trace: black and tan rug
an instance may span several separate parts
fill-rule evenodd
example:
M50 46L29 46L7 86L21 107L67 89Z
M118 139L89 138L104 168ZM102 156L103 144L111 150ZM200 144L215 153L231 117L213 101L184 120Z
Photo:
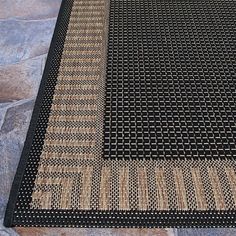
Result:
M236 1L230 0L64 0L60 12L24 149L13 185L6 213L5 226L57 226L80 227L210 227L235 226L236 222L236 74L235 66L236 38Z

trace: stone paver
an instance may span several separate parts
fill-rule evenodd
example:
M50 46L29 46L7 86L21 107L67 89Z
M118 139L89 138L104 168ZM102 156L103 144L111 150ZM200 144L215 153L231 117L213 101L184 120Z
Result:
M17 228L16 230L20 235L29 236L54 236L58 235L69 236L73 235L76 236L174 236L174 230L170 229L88 229L66 228L34 228L30 229L24 228Z
M0 0L0 19L4 19L11 18L27 20L35 20L52 18L57 16L58 11L61 1L62 0L13 0L15 1L9 0Z
M21 21L12 19L3 21L0 21L0 46L1 50L0 57L0 65L4 65L17 63L20 61L36 57L43 54L47 53L50 42L55 25L56 19L51 19L42 20L34 21Z
M236 229L228 228L217 228L213 229L214 228L210 229L178 229L178 235L181 236L235 236L236 234Z
M32 111L34 104L34 100L21 100L16 102L10 103L0 109L1 116L0 125L1 123L0 130L0 179L5 181L0 181L0 216L3 216L4 212L11 186L12 180L13 180L20 156L25 139L26 134L30 120Z
M15 230L11 228L7 228L1 227L1 226L3 223L3 219L1 218L0 220L0 236L16 236L20 235L16 232L15 231Z
M0 91L0 102L3 103L10 102L23 99L31 98L36 96L39 85L42 75L42 68L40 71L40 67L43 68L46 58L46 54L39 56L28 60L22 61L16 64L12 64L3 66L0 66L0 84L1 82Z

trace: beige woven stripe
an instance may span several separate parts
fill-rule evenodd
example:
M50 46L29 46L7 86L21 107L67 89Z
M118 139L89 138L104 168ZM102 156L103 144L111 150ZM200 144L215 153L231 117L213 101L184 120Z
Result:
M61 188L61 194L56 196L59 201L60 202L53 202L53 206L54 205L58 206L59 209L70 209L71 207L71 197L74 178L65 178L61 177L49 178L46 179L41 177L37 177L35 184L39 190L40 186L42 186L46 184L47 185L52 185L57 186ZM33 192L32 196L33 202L31 202L31 205L40 204L40 208L45 209L51 209L52 205L52 197L53 193L55 196L55 192L52 191L54 190L47 191L37 190Z
M157 168L155 172L156 172L156 181L157 199L157 209L162 210L168 210L169 208L168 199L166 183L165 176L164 177L165 170L162 168Z
M216 168L207 168L210 181L211 184L216 206L217 209L222 210L226 209L225 203L224 196L221 186L220 181Z
M97 22L92 22L86 21L88 22L79 21L78 20L78 24L73 24L70 28L71 29L78 29L78 25L79 23L80 28L81 27L78 31L84 28L88 28L88 27L90 28L103 29L103 23ZM96 6L99 7L101 6Z
M89 50L81 50L78 54L78 51L65 51L65 54L68 55L72 55L76 56L79 55L81 56L90 54L92 56L97 57L101 56L101 52L100 52L96 50L92 51L94 50L87 49Z
M183 175L182 170L178 168L174 168L173 170L173 174L175 183L175 187L177 200L177 206L175 206L179 209L186 210L188 210L187 197L187 195L185 187Z
M138 192L139 202L138 206L139 210L147 210L148 208L148 189L147 176L147 172L146 167L139 167L138 169L137 167L138 181Z
M82 159L80 160L87 159L93 160L95 157L96 156L92 153L78 153L78 152L74 154L75 153L71 153L63 151L64 152L59 153L51 152L52 151L48 152L45 151L41 158L43 159L41 160L46 159L56 159L61 158L65 160L73 160L73 159L75 160Z
M207 203L203 185L200 173L200 169L198 168L192 168L191 170L193 185L195 192L195 197L197 205L197 209L202 210L206 210L207 208Z
M50 134L94 134L96 133L96 129L95 128L79 127L71 127L73 128L67 127L59 128L55 127L51 127L49 128L47 133Z
M78 34L78 33L83 35L86 36L86 34L93 34L95 36L101 36L103 32L103 30L102 29L98 29L94 28L93 30L90 26L90 28L85 28L81 29L81 28L77 30L78 29L71 29L69 34L67 35L72 34ZM100 54L101 54L101 52L97 52ZM77 52L78 54L78 49Z
M48 166L41 165L38 170L39 174L40 172L43 173L55 173L53 172L58 173L80 173L82 169L82 167L74 167L62 166L46 165ZM45 182L50 184L54 183L54 180L49 179L44 181L47 181ZM40 184L42 183L42 180L38 179L35 181ZM88 167L83 167L86 168ZM59 180L58 182L60 182Z
M49 117L49 121L74 121L76 120L78 122L95 122L97 118L97 116L93 115L70 115L66 116L62 115L60 116L54 115L52 115ZM49 126L48 129L49 131L53 131L55 127L51 126ZM62 127L61 129L62 131L65 130L70 129L70 127ZM76 130L76 127L72 128L71 126L71 130L74 129ZM82 128L84 128L83 126ZM92 126L91 128L93 128ZM78 128L79 130L79 127Z
M86 24L82 24L80 29L78 32L77 28L79 27L71 27L70 32L69 34L74 35L76 34L74 33L80 34L84 36L88 35L93 34L96 36L98 36L102 35L103 29L102 27L98 27L94 26L86 27ZM69 47L71 46L70 42L66 42L65 45L65 46ZM78 51L79 50L75 51L78 52ZM78 47L79 49L79 44Z
M67 90L71 90L75 89L82 90L96 90L98 89L97 85L63 85L59 84L58 89Z
M93 167L88 167L81 171L82 175L82 183L81 187L80 202L80 207L81 209L85 209L87 210L91 208L90 205L91 194L92 180Z
M86 63L90 62L89 63L97 62L96 63L101 61L101 59L97 58L72 58L74 59L70 58L63 58L62 61L62 63L67 62L76 62L80 63L78 62L82 63L86 62ZM86 77L85 81L86 80L89 78L91 81L91 78L90 77ZM76 80L79 78L81 77L76 77ZM97 76L96 79L98 79ZM64 80L64 78L61 79Z
M40 208L41 207L45 209L51 209L52 205L52 194L49 190L49 192L37 191L33 193L32 197L36 199L39 199L41 204ZM42 204L43 202L43 206Z
M95 100L99 97L96 95L68 95L64 94L66 95L55 95L54 98L55 102L57 100L64 100L62 99L67 100L65 99L74 100L83 100L81 101L88 100Z
M80 72L97 72L99 71L99 67L97 66L80 66L82 65L78 66L77 70L78 74ZM64 66L64 70L68 72L73 72L74 70L74 66ZM63 89L71 89L71 87L67 88L67 86L65 86L65 88L62 86ZM97 86L90 85L86 85L91 87L95 87ZM82 85L77 86L76 84L76 87L83 87L83 85ZM90 49L89 47L88 50ZM85 84L84 86L86 86Z
M99 16L101 17L92 18L84 17L80 17L78 21L78 18L71 19L73 23L74 21L75 25L77 23L82 23L84 24L88 22L89 23L102 23L103 25L103 17Z
M235 205L236 205L236 176L235 172L233 168L225 168L225 172L227 176L229 184L231 189L229 190L231 190Z
M104 5L104 1L103 0L99 0L95 1L94 0L90 1L84 0L86 1L82 1L78 2L77 6L78 4L78 6L82 5L83 6L90 5L94 6L98 4L100 5Z
M94 43L89 42L91 43L86 42L88 43L79 43L78 45L74 44L76 45L72 45L68 48L72 49L72 47L75 51L78 47L78 46L80 47L84 47L90 49L94 48L92 47L96 48L101 46L102 44L102 42L99 42L99 43L96 41L92 42Z
M71 207L71 198L72 194L73 182L71 178L62 178L61 180L60 178L60 183L62 187L61 199L60 204L61 209L70 209Z
M81 15L86 15L87 17L91 17L91 18L95 16L99 15L103 16L104 14L102 11L98 10L92 10L94 11L88 10L82 10L84 11L73 12L71 13L71 17L77 17Z
M100 191L99 200L99 209L104 210L108 210L109 208L109 201L110 191L110 187L111 171L109 167L103 167L101 171Z
M80 21L80 17L76 23L75 21L69 26L69 30L77 30L78 32L82 30L81 29L87 28L94 29L103 29L103 23L102 23L95 21L90 22L89 19L91 18L88 18L86 22L82 21ZM85 6L84 10L86 11L87 10L92 10L88 8L92 7L90 6ZM105 7L101 5L102 6L93 6L96 7L97 9ZM82 27L78 29L78 25ZM92 14L93 12L91 11L90 13ZM66 41L65 43L67 43Z
M58 76L58 81L62 80L62 81L66 80L65 81L69 80L74 81L84 81L82 80L89 81L89 80L93 81L91 80L95 81L99 80L99 76L70 76L64 75L59 77ZM55 93L55 95L57 91L56 89Z
M71 111L97 111L97 105L89 105L91 104L87 105L88 104L84 105L63 105L53 104L52 107L52 109L56 111L60 110Z
M92 140L87 140L79 141L79 142L76 140L71 140L69 141L61 139L53 140L46 138L46 143L45 147L50 146L59 146L76 147L94 147L96 145L96 141Z
M75 5L74 10L95 10L93 9L98 10L104 9L104 5L102 6L89 6L79 5L81 6L76 6Z
M44 192L40 190L38 191L34 191L32 194L32 199L34 199L34 202L32 203L31 204L32 207L36 207L35 206L38 208L51 209L52 205L52 193L50 191L46 192Z
M62 195L58 196L59 203L54 203L54 205L59 205L57 206L61 209L70 209L71 207L71 194L73 183L73 179L69 178L63 178L59 177L55 178L48 178L45 182L45 178L40 178L39 176L36 180L35 185L36 183L38 187L45 184L49 185L60 186L61 188L61 194ZM45 209L51 209L53 204L52 199L52 195L55 194L52 190L48 191L37 190L33 192L32 197L36 203L36 206L39 201L40 207L40 208ZM34 206L34 202L30 204Z
M127 210L131 209L129 207L129 168L127 167L121 167L119 171L120 172L119 177L119 209L122 210Z

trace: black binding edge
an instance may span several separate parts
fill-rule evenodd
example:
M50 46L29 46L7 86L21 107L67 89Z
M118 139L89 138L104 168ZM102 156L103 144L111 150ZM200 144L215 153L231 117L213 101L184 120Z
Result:
M48 210L32 210L24 212L24 214L20 215L14 222L14 226L19 226L30 227L34 226L41 227L76 227L80 228L84 227L101 228L154 228L158 227L163 228L169 227L170 228L185 228L189 227L194 228L203 228L236 227L236 219L235 210L209 210L205 211L193 210L178 210L176 209L155 211L149 210L145 211L137 210L83 210Z

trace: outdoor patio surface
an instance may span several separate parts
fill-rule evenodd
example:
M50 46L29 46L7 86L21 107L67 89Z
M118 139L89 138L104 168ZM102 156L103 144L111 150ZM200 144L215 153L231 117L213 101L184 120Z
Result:
M35 99L43 71L45 62L61 1L62 0L0 0L0 150L0 236L24 235L25 236L65 236L69 235L94 236L100 235L119 236L209 236L231 236L236 235L236 229L88 229L66 228L17 228L11 229L3 227L3 219L8 197L13 179L23 146Z

